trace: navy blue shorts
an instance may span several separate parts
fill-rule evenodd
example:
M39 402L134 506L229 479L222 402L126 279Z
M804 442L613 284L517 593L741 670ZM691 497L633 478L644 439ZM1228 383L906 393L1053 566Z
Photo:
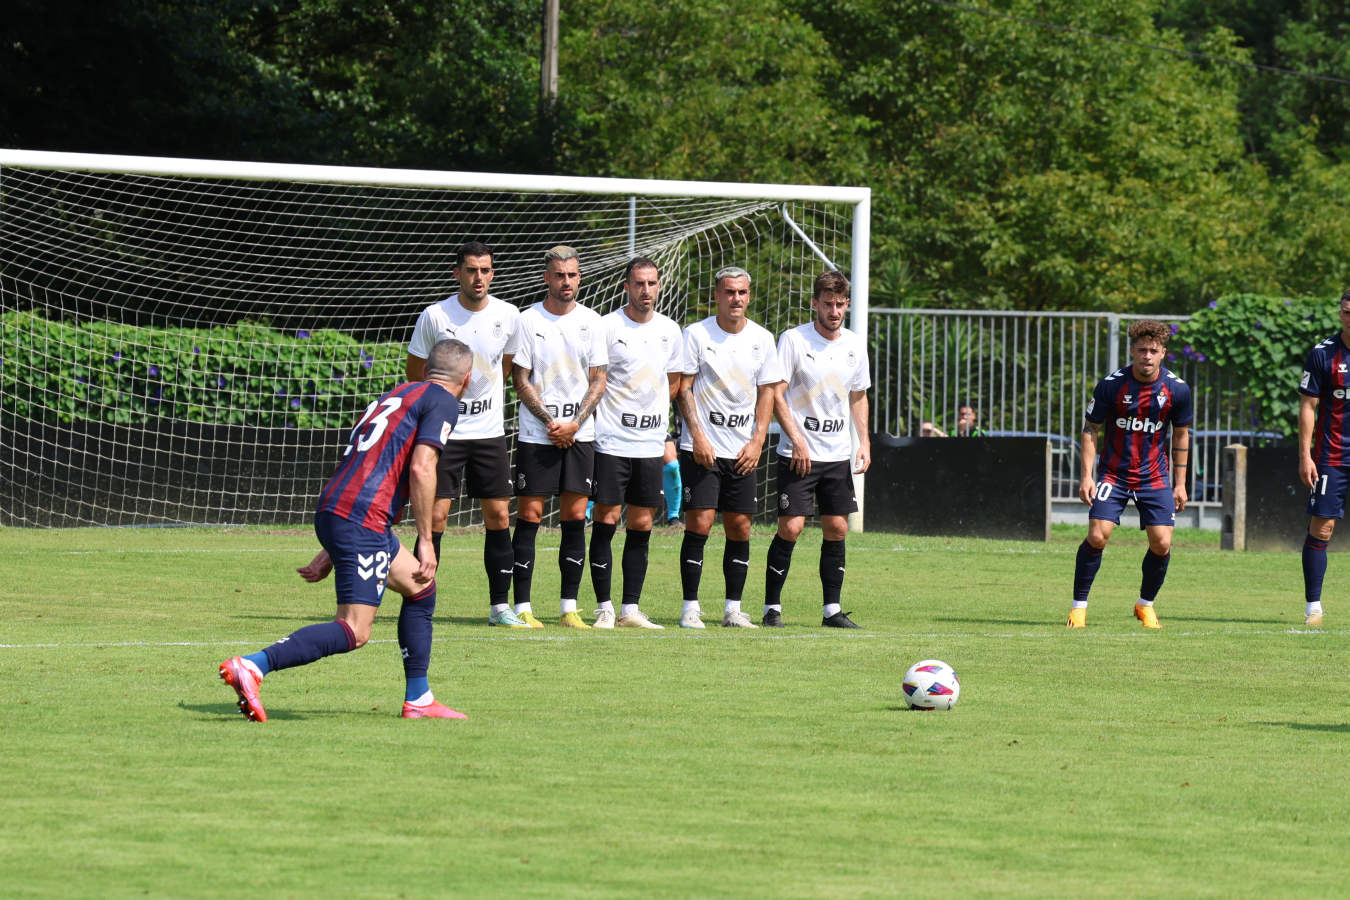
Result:
M1089 514L1089 519L1102 519L1118 524L1128 500L1134 500L1139 516L1141 529L1154 525L1175 526L1175 500L1171 488L1130 490L1110 481L1102 481L1097 483L1097 488Z
M400 543L392 531L376 532L329 512L321 511L315 517L315 532L321 544L332 559L337 604L358 604L379 607L385 589L390 567L400 548Z
M1345 468L1317 464L1318 477L1314 487L1310 492L1307 507L1308 515L1330 519L1339 519L1344 517L1347 488L1350 483L1350 472Z

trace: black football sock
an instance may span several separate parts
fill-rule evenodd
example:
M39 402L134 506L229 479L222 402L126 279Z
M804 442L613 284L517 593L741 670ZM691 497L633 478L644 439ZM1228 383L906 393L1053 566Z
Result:
M651 532L628 529L626 534L622 557L623 580L622 593L622 604L639 604L648 565L648 555Z
M509 528L495 530L488 529L485 536L483 560L488 583L490 605L507 605L514 569L514 554Z
M821 548L819 570L822 586L824 604L840 603L845 571L845 540L836 541L824 540Z
M531 603L531 589L535 558L535 544L539 523L516 519L516 526L512 541L513 559L513 580L514 602L518 606Z
M765 606L781 606L781 592L790 569L792 556L796 542L788 541L775 534L769 547L766 564Z
M702 535L686 530L683 537L680 553L680 564L682 595L684 603L697 603L698 600L705 546L709 535Z
M441 553L441 544L444 531L440 532L432 532L432 542L436 560L439 565Z
M586 552L585 529L585 519L561 522L561 535L558 561L561 578L561 599L576 599L584 572Z
M726 592L726 599L737 602L741 600L748 573L750 541L733 541L728 539L725 544L723 560L723 570Z
M603 604L611 601L612 571L612 540L617 528L616 524L593 522L592 533L589 547L591 580L597 604Z

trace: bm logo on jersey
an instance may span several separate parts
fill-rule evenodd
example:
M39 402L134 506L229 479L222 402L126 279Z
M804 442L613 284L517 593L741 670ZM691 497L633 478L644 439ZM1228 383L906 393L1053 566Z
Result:
M821 420L809 416L804 419L803 426L805 430L813 432L830 433L834 433L842 431L844 426L844 419L833 419Z

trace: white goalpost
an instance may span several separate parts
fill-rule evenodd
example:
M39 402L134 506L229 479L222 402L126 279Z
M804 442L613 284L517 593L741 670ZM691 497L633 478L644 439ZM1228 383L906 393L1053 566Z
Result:
M712 313L712 275L725 264L745 267L753 276L752 318L777 334L807 319L812 281L825 268L838 268L853 281L852 328L866 336L870 192L867 188L535 176L296 165L0 150L0 526L303 524L353 422L368 400L401 380L408 338L419 311L457 290L451 271L459 244L481 239L494 249L494 294L523 307L542 298L542 250L561 242L578 247L583 267L581 302L605 313L620 304L622 266L638 253L662 267L663 311L684 325ZM773 466L760 467L762 514L772 515ZM460 502L450 524L475 523L475 503Z

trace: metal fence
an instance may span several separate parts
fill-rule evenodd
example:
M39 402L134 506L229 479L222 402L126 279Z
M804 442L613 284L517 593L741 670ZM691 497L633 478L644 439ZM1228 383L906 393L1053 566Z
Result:
M1008 312L871 308L869 318L870 342L873 352L872 431L900 435L919 435L922 423L929 422L948 434L955 434L958 405L968 403L977 413L977 427L990 435L1046 435L1052 444L1052 501L1076 502L1079 477L1079 440L1085 407L1097 380L1128 362L1128 326L1140 317L1106 313ZM1221 448L1229 443L1257 444L1281 441L1284 435L1258 430L1236 379L1174 340L1165 365L1191 385L1195 407L1188 491L1200 520L1221 510ZM1152 316L1167 323L1183 323L1185 316Z

